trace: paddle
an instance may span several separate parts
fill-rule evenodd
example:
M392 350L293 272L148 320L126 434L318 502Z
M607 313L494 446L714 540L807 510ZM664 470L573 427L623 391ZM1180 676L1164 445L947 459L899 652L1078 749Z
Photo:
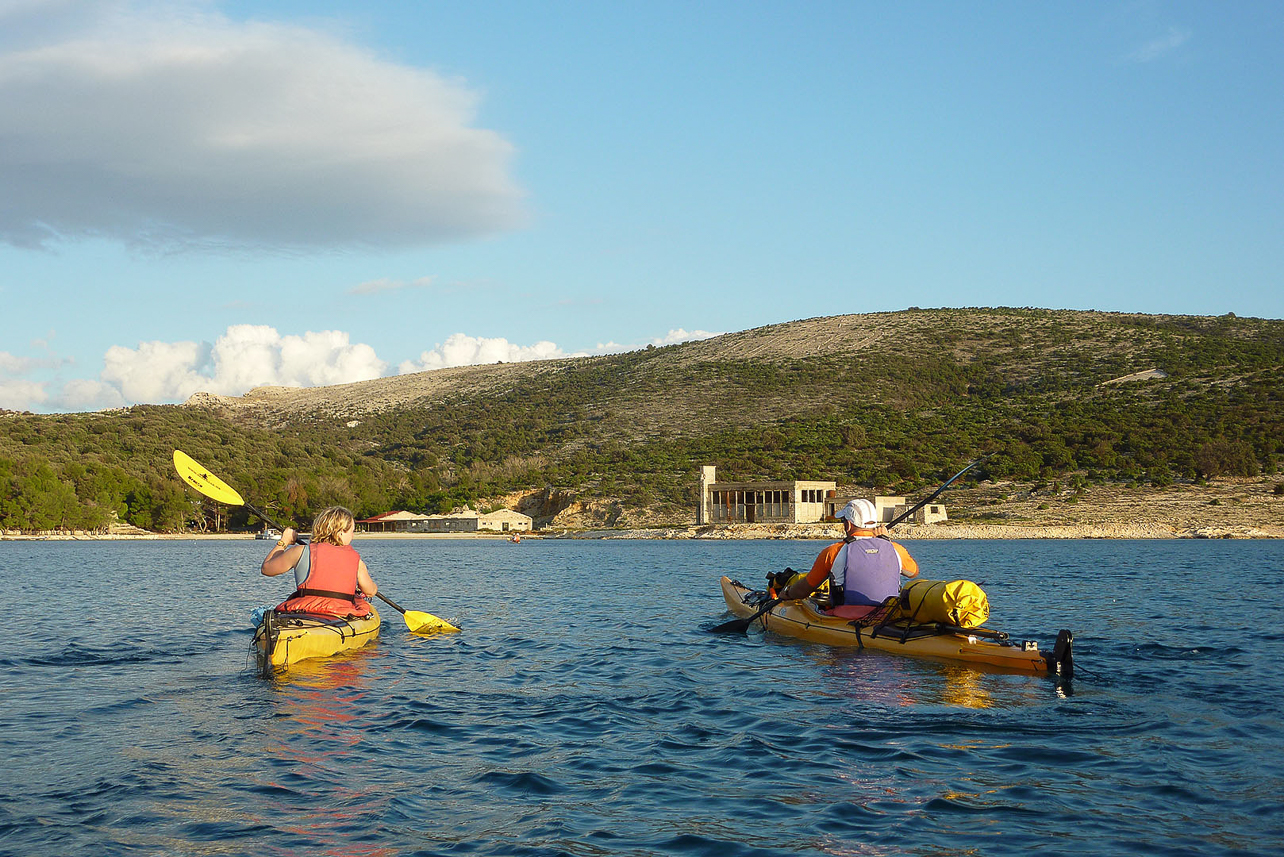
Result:
M746 619L734 619L709 629L711 633L745 633L753 622L768 612L783 600L777 597L769 600L756 612ZM912 515L916 511L932 501L961 476L994 453L990 453L975 460L944 483L927 498L921 501L909 510L891 521L885 526L889 529Z
M202 494L224 504L244 507L278 531L284 532L284 528L271 519L266 513L245 501L240 494L186 454L179 450L175 450L173 456L175 468L182 479ZM415 632L460 631L458 627L432 614L420 611L407 611L385 596L380 591L375 595L401 613L409 630ZM301 537L300 543L307 543Z
M895 518L887 524L887 530L904 520L910 517L917 511L934 500L953 483L968 471L993 455L993 452L980 457L961 470L944 483L929 496Z

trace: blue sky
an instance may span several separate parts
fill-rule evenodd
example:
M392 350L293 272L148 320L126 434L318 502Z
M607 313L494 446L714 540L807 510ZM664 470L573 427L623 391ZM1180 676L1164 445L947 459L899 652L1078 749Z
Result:
M260 384L320 385L468 363L612 352L813 316L943 306L1018 306L1278 318L1284 316L1284 5L1269 3L466 2L130 2L123 0L0 0L0 408L54 412L184 400L197 389L237 396Z

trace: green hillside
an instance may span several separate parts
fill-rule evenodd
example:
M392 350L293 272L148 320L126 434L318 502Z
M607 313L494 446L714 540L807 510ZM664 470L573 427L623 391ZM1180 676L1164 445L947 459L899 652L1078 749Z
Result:
M1284 444L1284 322L1274 320L1133 315L1023 309L911 309L904 312L812 319L622 355L452 371L463 380L443 386L434 373L315 390L259 391L237 399L208 398L185 406L141 406L114 412L55 416L5 413L0 418L0 529L103 528L113 518L160 531L256 526L201 502L171 473L170 454L181 447L282 520L306 522L318 508L341 502L363 516L395 508L433 512L515 491L548 488L564 497L612 499L628 505L693 507L698 464L716 464L721 478L817 478L903 495L939 481L982 453L993 452L976 478L1155 483L1275 472Z

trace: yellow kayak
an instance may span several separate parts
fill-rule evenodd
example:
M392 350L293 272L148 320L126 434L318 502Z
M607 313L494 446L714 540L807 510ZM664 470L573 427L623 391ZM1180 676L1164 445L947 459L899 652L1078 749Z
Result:
M1041 651L1034 641L1012 641L1003 633L983 628L965 629L935 623L914 625L900 622L864 626L858 621L826 615L813 600L801 599L777 604L754 621L772 632L812 642L840 646L852 646L911 656L960 661L1035 673L1044 673L1069 678L1073 676L1072 633L1063 630L1052 652ZM728 609L743 620L753 616L767 603L766 593L752 589L723 575L721 585Z
M255 631L253 643L260 672L266 676L301 660L328 657L362 647L378 637L381 619L372 606L369 617L357 619L345 619L306 614L277 613L271 610L267 611Z

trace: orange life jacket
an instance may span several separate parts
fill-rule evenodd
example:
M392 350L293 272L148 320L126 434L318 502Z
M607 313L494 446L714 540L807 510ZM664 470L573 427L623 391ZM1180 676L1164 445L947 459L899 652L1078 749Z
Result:
M308 576L293 594L275 609L279 612L301 612L348 617L363 617L369 615L370 606L359 593L357 576L360 559L359 554L352 547L313 542L306 546L310 553Z

